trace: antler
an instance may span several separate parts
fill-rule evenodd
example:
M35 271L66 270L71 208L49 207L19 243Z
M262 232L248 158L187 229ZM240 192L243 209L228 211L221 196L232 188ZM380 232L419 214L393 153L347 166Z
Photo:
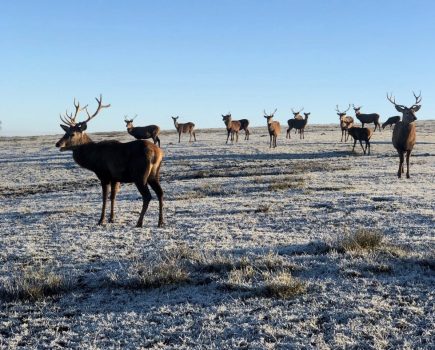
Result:
M340 112L338 105L336 105L336 111L341 114L344 113L345 114L351 107L350 103L348 106L348 109L344 110L346 111Z
M387 92L387 98L390 102L396 106L397 104L395 103L395 99L392 95L392 92L389 97L388 93Z
M414 98L415 96L416 101L412 107L410 108L414 107L420 103L422 98L421 97L421 90L419 94L417 97L413 91Z
M76 120L75 120L79 112L87 108L87 105L82 108L80 108L80 104L78 100L76 104L76 100L74 97L74 104L75 110L74 117L72 113L70 115L66 109L65 116L66 117L62 117L62 115L60 115L60 118L62 122L70 126L72 126L76 125Z
M102 96L100 93L100 99L96 98L95 98L98 103L98 105L97 109L92 116L89 113L87 109L87 106L84 108L88 116L88 119L83 123L86 123L90 121L92 119L99 113L101 109L110 107L111 106L110 104L106 105L102 105Z
M277 107L271 115L272 116L274 116L275 112L276 114L277 109Z

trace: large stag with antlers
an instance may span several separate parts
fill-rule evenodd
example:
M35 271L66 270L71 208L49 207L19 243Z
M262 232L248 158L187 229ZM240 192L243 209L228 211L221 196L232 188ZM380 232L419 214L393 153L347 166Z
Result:
M270 136L270 148L275 148L276 146L276 141L279 134L281 133L281 129L280 124L278 121L273 121L274 114L276 113L277 109L275 109L275 111L271 114L267 114L265 110L264 111L264 116L267 120L268 131Z
M248 128L249 124L249 120L245 119L237 120L232 120L231 112L226 115L222 115L222 119L224 122L226 126L227 132L227 138L226 143L228 143L228 139L229 139L231 135L231 141L234 141L234 134L235 136L235 140L237 143L238 139L238 133L241 129L245 131L245 140L249 140L249 135L250 133Z
M170 117L173 119L174 125L178 133L179 137L179 144L180 142L182 133L189 133L190 135L189 142L191 142L192 136L193 134L194 140L195 141L196 141L196 137L194 129L195 128L195 124L191 122L183 123L178 123L177 118L178 120L179 116L175 117Z
M409 162L410 156L416 141L416 126L414 122L417 119L415 114L421 107L420 103L421 101L421 91L418 97L413 93L416 102L409 108L403 105L396 104L395 99L391 94L389 97L387 93L387 98L395 107L398 112L402 113L402 121L397 122L394 127L392 137L392 142L399 155L400 162L397 177L401 179L401 175L404 171L404 155L406 152L406 160L407 168L406 177L410 179L409 168Z
M106 202L110 185L110 195L111 205L109 222L114 222L114 207L116 194L119 189L120 183L134 183L142 196L143 202L142 207L136 227L142 227L144 217L151 199L151 194L147 184L149 184L156 194L159 201L159 215L158 226L163 226L163 191L158 180L163 153L157 146L146 140L137 140L126 143L121 143L117 141L111 141L93 142L85 132L88 122L94 118L103 109L111 106L102 104L102 95L96 99L98 104L97 110L91 115L88 113L87 106L80 108L80 104L74 100L75 114L71 114L61 119L64 124L59 125L66 133L55 145L62 151L72 151L74 160L81 166L94 172L97 176L101 183L103 204L100 219L98 224L102 225L105 221ZM77 122L76 117L81 110L86 110L88 117L85 121Z
M381 126L379 121L380 117L378 113L365 114L361 113L360 110L363 106L355 107L355 105L352 105L355 112L356 117L362 124L362 128L364 128L364 124L367 124L374 123L375 127L374 131L376 131L376 127L377 128L381 131Z
M354 120L351 116L347 116L346 114L349 109L351 107L349 103L348 109L344 110L346 111L341 111L339 110L339 106L337 104L336 107L337 114L339 117L340 127L342 132L341 141L342 143L343 141L343 135L344 137L345 142L347 142L349 135L348 130L353 126Z
M126 115L124 118L124 122L125 121L128 133L137 139L147 139L152 138L154 142L154 144L158 144L159 148L160 146L160 140L158 136L160 133L160 127L156 125L150 125L143 127L134 127L133 122L137 115L131 119L128 119Z

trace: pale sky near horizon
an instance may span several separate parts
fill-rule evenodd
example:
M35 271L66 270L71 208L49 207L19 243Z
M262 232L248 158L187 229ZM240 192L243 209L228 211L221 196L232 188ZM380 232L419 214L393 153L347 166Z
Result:
M83 0L71 1L4 1L0 1L0 64L2 75L0 82L0 118L2 125L0 136L61 133L59 113L73 109L73 97L95 109L95 97L102 93L104 102L113 105L88 124L88 132L125 130L124 115L138 115L135 125L159 124L162 129L173 129L171 115L180 115L180 121L193 121L199 128L224 127L221 115L230 111L235 119L248 118L253 126L265 125L262 110L272 111L277 108L276 119L284 123L291 117L290 109L303 107L311 113L310 123L337 123L336 103L343 109L350 103L363 105L362 112L378 112L383 120L398 113L385 97L386 92L393 92L397 102L406 105L414 104L413 92L422 91L422 107L416 116L420 119L434 119L435 1L352 0L306 1L258 0L112 1Z

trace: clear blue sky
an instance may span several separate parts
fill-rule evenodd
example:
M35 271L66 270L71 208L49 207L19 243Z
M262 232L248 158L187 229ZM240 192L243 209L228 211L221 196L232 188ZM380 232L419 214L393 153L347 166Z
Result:
M61 133L58 114L72 108L73 97L94 107L94 97L102 92L104 101L113 105L88 125L88 132L124 130L123 116L138 114L137 123L141 125L158 124L164 129L173 128L171 115L180 115L180 121L194 121L198 128L223 127L221 114L231 111L234 118L249 118L252 125L266 125L261 111L277 108L276 119L284 123L290 116L290 109L305 106L305 111L311 111L311 123L333 123L338 120L334 110L337 103L344 107L349 103L362 104L364 113L379 112L382 120L397 113L384 95L392 90L399 104L413 104L412 90L423 92L422 108L418 115L419 119L433 119L435 110L435 2L431 0L412 1L388 0L331 0L303 1L253 0L91 1L5 0L0 2L0 119L4 123L0 135L45 134Z

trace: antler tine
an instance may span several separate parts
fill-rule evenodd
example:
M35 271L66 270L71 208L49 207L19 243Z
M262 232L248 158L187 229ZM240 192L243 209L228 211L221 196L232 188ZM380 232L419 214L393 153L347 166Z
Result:
M413 94L416 100L417 101L413 104L415 105L419 104L421 101L421 90L418 96L416 96L413 90Z
M295 109L291 108L292 113L295 114L294 110Z
M74 125L72 122L67 120L63 118L61 114L59 115L62 122L67 125L72 126Z
M351 105L349 103L348 109L343 112L346 113L351 107Z
M139 114L134 114L136 115L131 119L134 120L138 115ZM109 104L109 106L110 106L110 105Z
M339 109L338 103L336 106L336 111L339 113L341 113Z
M92 119L98 114L101 109L110 107L111 106L110 104L106 105L102 105L102 96L100 93L100 99L96 98L95 98L98 103L98 105L97 109L92 116L89 113L86 106L85 110L88 116L88 119L84 122L86 123L90 121Z
M302 112L304 109L304 107L302 107L302 108L298 113Z
M275 112L276 114L277 109L277 107L271 115L274 116Z
M395 103L395 99L392 95L392 92L389 97L388 93L387 92L387 98L390 102L396 106L397 104Z
M268 116L267 112L266 112L264 108L263 112L265 116Z

